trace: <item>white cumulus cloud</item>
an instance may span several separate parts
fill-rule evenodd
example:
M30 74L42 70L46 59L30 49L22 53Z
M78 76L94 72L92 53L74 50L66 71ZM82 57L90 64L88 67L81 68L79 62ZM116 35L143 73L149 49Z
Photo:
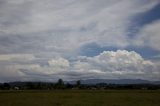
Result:
M87 66L91 69L95 69L99 70L103 72L107 72L116 73L118 72L122 74L129 73L142 73L151 72L154 66L154 65L151 61L145 60L138 54L137 53L133 51L129 52L125 50L119 50L115 52L111 51L105 51L99 55L94 57L81 57L81 61L83 62L78 62L78 64L82 64L82 67L78 66L81 69L83 69L84 66L84 70Z
M61 68L65 67L63 68L68 67L70 66L70 65L69 61L63 58L59 58L57 59L53 59L48 61L49 65L49 66L54 67L63 67Z
M160 73L158 69L159 69L159 66L155 63L151 61L143 59L139 54L133 51L119 50L117 51L105 51L96 56L92 57L88 57L84 56L79 57L75 60L74 61L70 61L64 58L56 58L48 60L48 66L41 66L37 64L19 65L9 65L11 71L11 69L15 70L19 70L20 73L23 73L23 78L27 78L25 79L26 81L28 77L29 78L36 80L43 80L49 81L54 80L57 78L62 78L66 80L78 79L97 78L112 79L116 79L120 78L121 79L128 78L133 79L137 79L158 80L160 79L159 77Z

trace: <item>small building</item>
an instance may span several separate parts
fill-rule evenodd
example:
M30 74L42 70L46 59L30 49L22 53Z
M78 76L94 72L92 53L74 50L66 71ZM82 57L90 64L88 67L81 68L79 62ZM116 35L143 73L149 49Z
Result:
M15 90L19 90L19 87L15 86L14 89Z

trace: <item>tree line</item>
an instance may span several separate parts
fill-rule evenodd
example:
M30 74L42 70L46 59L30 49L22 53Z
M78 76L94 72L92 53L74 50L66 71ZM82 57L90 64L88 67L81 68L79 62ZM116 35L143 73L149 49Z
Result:
M93 90L106 89L138 89L155 90L160 89L160 85L148 84L109 84L105 83L89 84L82 84L80 80L77 80L76 83L72 84L70 83L66 83L61 79L59 79L56 83L46 82L17 82L1 83L0 86L0 90L47 90L64 89L89 89Z

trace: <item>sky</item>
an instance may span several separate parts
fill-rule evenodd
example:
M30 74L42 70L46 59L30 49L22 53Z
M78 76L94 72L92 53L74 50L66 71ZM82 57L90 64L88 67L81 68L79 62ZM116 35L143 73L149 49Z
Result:
M160 0L0 0L0 82L17 81L55 81L60 78L65 80L98 79L139 79L155 81L160 81Z

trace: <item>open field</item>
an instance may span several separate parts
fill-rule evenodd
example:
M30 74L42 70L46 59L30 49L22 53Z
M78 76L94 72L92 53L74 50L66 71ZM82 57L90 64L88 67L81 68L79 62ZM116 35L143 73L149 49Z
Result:
M0 91L0 106L160 106L160 91L158 90L153 91L149 90L94 90L96 91L90 90L56 90L54 91Z

